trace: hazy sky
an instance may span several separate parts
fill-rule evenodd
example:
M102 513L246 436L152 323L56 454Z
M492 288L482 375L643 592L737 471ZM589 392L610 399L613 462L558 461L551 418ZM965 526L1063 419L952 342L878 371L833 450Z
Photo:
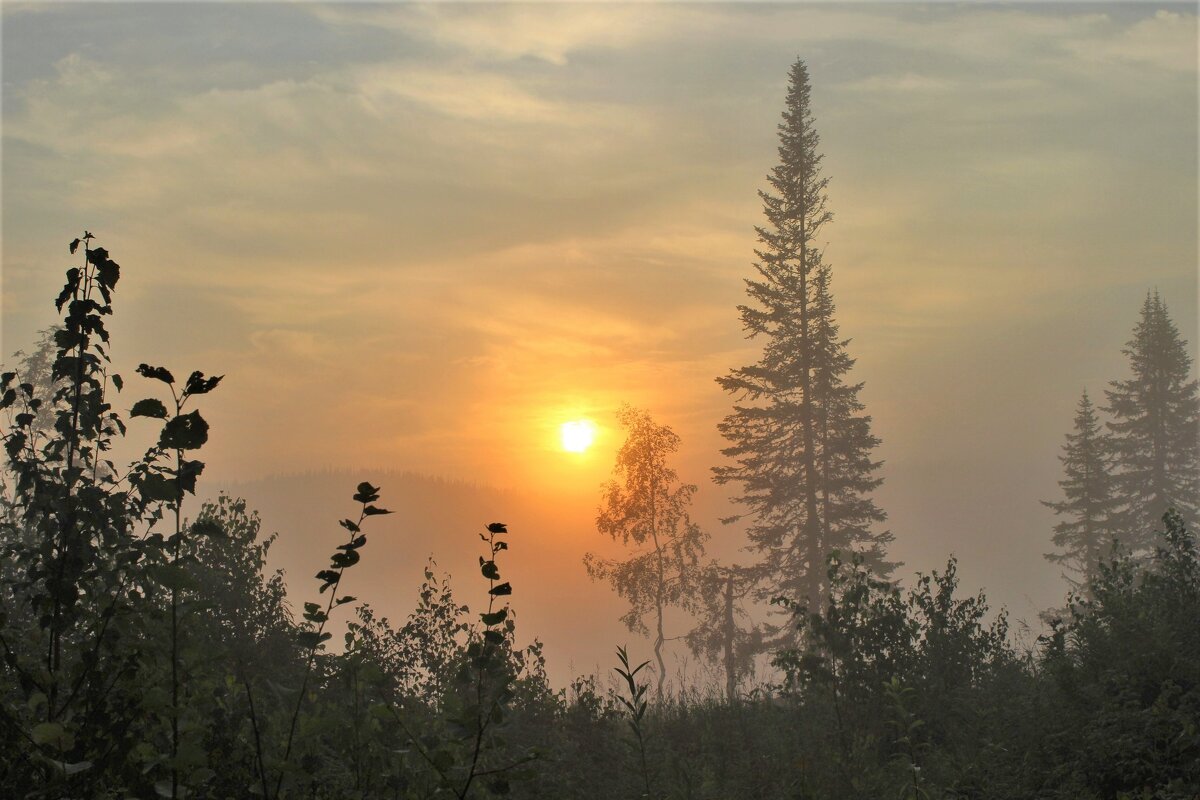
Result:
M1158 288L1195 352L1197 317L1197 21L1194 5L537 4L533 5L3 4L3 353L13 352L51 322L71 239L87 227L123 266L114 329L117 359L228 375L204 408L214 427L205 479L217 482L320 467L390 466L558 497L586 528L618 442L612 414L622 401L645 407L683 437L682 476L701 485L701 517L731 554L740 542L715 522L725 493L707 480L721 444L714 428L731 404L712 379L757 357L737 320L762 211L756 193L776 159L776 130L791 62L807 60L835 220L825 229L839 315L886 464L879 499L909 574L958 552L965 578L1022 612L1054 602L1062 588L1043 559L1053 518L1037 501L1057 497L1058 453L1080 392L1124 375L1123 347L1147 289ZM598 445L582 458L560 452L557 424L582 415L602 426Z

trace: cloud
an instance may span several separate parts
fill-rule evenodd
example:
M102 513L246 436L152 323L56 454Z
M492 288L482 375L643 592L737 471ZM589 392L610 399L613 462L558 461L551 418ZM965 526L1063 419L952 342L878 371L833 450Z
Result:
M282 64L199 49L206 36L193 31L191 60L134 58L142 22L128 16L123 49L85 47L6 93L6 250L5 326L25 312L13 304L44 260L30 234L65 216L100 220L130 244L117 255L142 268L137 281L169 287L181 297L198 285L223 295L249 332L221 339L221 353L243 369L261 363L261 391L283 370L270 351L316 360L348 392L366 393L381 408L427 395L445 425L464 396L485 390L481 374L531 402L544 402L558 381L574 382L608 402L623 393L706 395L713 377L745 354L734 308L750 269L762 176L774 161L774 136L787 66L798 53L809 58L836 219L828 233L846 334L896 363L985 317L997 326L1014 306L1047 308L1064 286L1085 279L1106 287L1176 273L1186 237L1154 236L1155 262L1131 276L1129 258L1146 243L1132 229L1156 219L1164 231L1189 209L1156 196L1186 183L1185 123L1196 79L1182 64L1196 17L1181 11L1127 18L1066 8L760 5L304 6L279 24L302 22L317 51L340 57ZM394 390L351 375L383 352ZM1143 172L1151 152L1174 160L1178 175ZM156 53L171 53L172 31L146 30ZM1117 198L1133 193L1146 200L1121 211ZM373 45L360 52L343 44L370 35Z
M620 109L615 107L547 99L509 77L476 70L449 71L381 64L357 70L355 77L355 90L374 115L384 117L394 114L396 103L411 104L457 120L483 124L489 127L511 124L614 130L622 123Z
M948 77L927 75L910 72L896 74L879 74L843 86L844 90L855 92L880 93L888 94L895 93L942 93L955 90L961 87L961 82Z
M342 26L370 26L404 33L416 39L431 41L448 48L467 52L476 57L506 61L529 58L560 66L565 65L572 54L596 48L624 49L658 36L659 23L674 13L648 5L588 4L513 4L493 5L471 4L415 4L398 7L374 6L352 8L344 6L315 6L311 11L326 23Z
M1194 75L1197 69L1198 35L1196 13L1181 13L1159 9L1153 16L1139 20L1126 28L1111 24L1106 26L1106 35L1088 39L1078 38L1068 41L1065 46L1075 55L1089 62L1106 62L1121 65L1134 65L1168 71Z

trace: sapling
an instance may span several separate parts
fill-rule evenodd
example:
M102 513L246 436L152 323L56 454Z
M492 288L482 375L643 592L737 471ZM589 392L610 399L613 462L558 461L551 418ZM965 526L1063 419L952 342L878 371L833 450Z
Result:
M337 594L345 571L360 562L359 550L366 544L366 535L362 533L361 527L367 517L393 513L372 504L379 499L379 488L367 482L361 482L352 498L362 506L358 520L344 519L339 524L348 531L348 541L336 548L329 567L317 573L315 577L320 582L319 593L330 592L323 610L319 603L305 602L303 618L316 627L300 631L300 642L306 649L305 665L300 688L291 717L281 765L274 789L274 797L279 797L287 766L291 756L297 724L312 673L317 652L332 635L324 630L334 608L354 601L356 597ZM263 782L263 796L272 797L267 791L261 746L257 755ZM256 722L256 740L258 735Z
M637 682L637 674L649 665L650 661L644 661L636 667L632 667L625 647L619 646L616 653L621 666L613 668L622 679L627 695L617 695L618 700L626 710L628 724L634 735L644 787L644 797L648 798L652 797L651 785L646 753L646 734L642 723L649 707L645 698L648 688L648 684Z
M184 543L184 527L182 519L182 504L185 493L194 493L197 479L205 467L202 461L184 458L185 451L199 449L208 440L208 425L198 411L183 412L191 398L209 393L219 384L223 376L207 377L199 371L192 372L181 390L177 388L173 374L163 367L153 367L143 363L137 369L138 375L161 382L169 388L174 408L173 414L158 398L146 398L135 403L130 412L131 417L141 416L165 420L158 441L143 460L144 468L135 479L143 500L161 500L173 512L174 531L168 542L170 550L170 571L165 572L165 582L170 590L170 615L171 775L169 784L156 786L159 792L173 798L179 797L179 766L181 705L179 592L183 573L180 567L181 549ZM159 458L169 454L174 456L173 467L160 467Z

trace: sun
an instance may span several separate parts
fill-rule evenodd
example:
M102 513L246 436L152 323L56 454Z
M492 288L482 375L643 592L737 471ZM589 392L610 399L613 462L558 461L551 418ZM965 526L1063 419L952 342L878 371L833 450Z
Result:
M569 452L581 453L587 450L593 443L596 433L596 426L589 420L568 421L561 425L561 438L563 449Z

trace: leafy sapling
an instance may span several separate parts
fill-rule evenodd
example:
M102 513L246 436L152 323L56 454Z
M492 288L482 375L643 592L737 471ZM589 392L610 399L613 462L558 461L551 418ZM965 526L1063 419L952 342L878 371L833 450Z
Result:
M499 583L500 575L495 559L500 551L509 549L506 541L496 539L496 535L508 533L504 523L492 523L487 526L487 535L480 534L480 538L487 544L488 557L479 556L481 573L489 582L489 598L488 611L481 614L481 619L485 626L484 641L494 645L502 644L505 638L503 632L498 627L508 618L508 609L507 602L500 610L495 609L496 598L510 596L513 590L509 582Z
M536 759L537 753L532 751L503 762L494 757L502 745L495 731L505 723L505 706L513 695L512 686L523 666L514 657L511 641L515 626L506 598L514 592L510 582L502 581L497 559L500 552L509 550L508 542L497 537L508 534L504 523L490 523L480 537L487 551L479 559L480 574L488 580L488 609L479 615L484 628L473 631L460 667L452 681L453 690L443 698L443 735L417 735L401 713L389 703L388 710L405 733L412 748L434 772L441 791L448 791L461 800L473 795L473 789L482 785L493 795L508 794L510 779L518 776L517 768Z
M43 792L54 794L53 786L79 775L81 781L124 756L126 741L113 742L102 708L125 690L134 666L129 658L114 657L112 646L118 608L130 608L141 600L128 589L146 550L134 534L139 508L134 496L117 484L113 463L104 457L112 439L125 434L125 426L106 393L109 386L122 390L121 376L107 372L110 361L105 317L112 314L112 297L121 269L104 248L92 246L93 234L86 232L70 244L70 254L83 256L80 264L67 270L66 281L54 304L63 318L52 334L52 362L41 379L13 371L0 375L0 410L8 412L7 424L0 425L12 490L11 511L2 527L6 560L18 577L4 597L33 625L24 631L6 628L6 610L0 606L0 646L6 666L18 676L27 701L14 725L27 748L13 757L30 767L26 788Z
M613 668L624 682L625 695L617 695L617 699L625 709L627 714L627 722L634 735L644 787L644 797L648 798L653 797L646 753L646 735L643 723L649 705L645 697L648 690L649 683L638 683L637 674L649 665L648 660L632 668L625 646L618 646L617 655L621 666Z
M345 518L339 523L348 533L348 541L338 547L332 555L329 568L319 571L315 577L320 582L319 593L330 592L323 610L319 603L305 602L303 618L312 626L300 632L300 642L307 652L302 682L291 717L280 771L275 784L273 796L266 785L262 754L258 754L264 797L279 797L293 746L298 719L307 690L317 652L333 635L324 631L333 608L355 601L355 597L338 593L345 571L361 561L359 551L366 543L366 536L361 529L366 517L390 514L389 510L373 505L379 498L379 488L367 482L361 482L352 498L362 506L357 521Z
M139 375L165 384L170 391L174 408L173 412L158 398L147 398L135 402L129 416L165 420L156 445L150 449L132 480L144 504L152 509L152 521L160 517L163 504L174 514L174 532L168 541L170 568L162 571L163 583L170 589L170 689L171 693L170 780L155 786L159 794L173 798L180 796L179 758L181 705L180 647L181 640L179 592L185 573L180 564L185 529L182 520L182 503L186 493L194 494L197 480L204 467L203 461L183 458L185 451L197 450L207 442L209 426L197 409L186 413L184 409L194 397L210 393L224 376L207 377L199 371L192 372L181 389L177 387L173 374L164 367L153 367L143 363L136 369ZM160 459L172 457L174 462L169 466L163 466Z

